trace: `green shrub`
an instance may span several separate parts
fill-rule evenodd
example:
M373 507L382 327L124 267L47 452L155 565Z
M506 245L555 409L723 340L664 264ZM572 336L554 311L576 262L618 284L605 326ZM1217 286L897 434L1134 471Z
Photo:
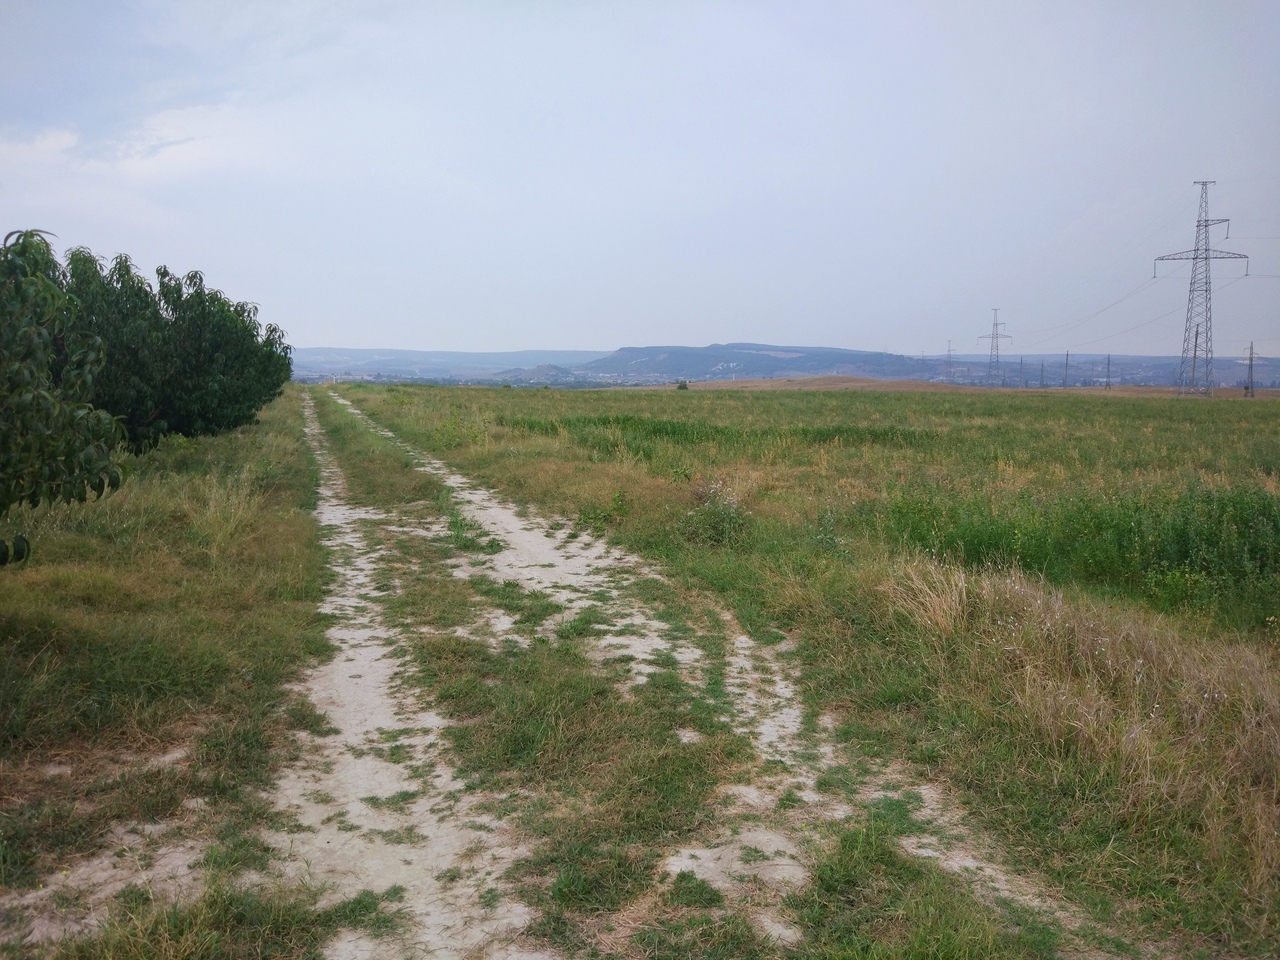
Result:
M721 482L717 480L696 492L696 505L681 518L680 531L686 540L695 544L714 546L724 546L738 541L747 529L748 515L738 502L736 495Z

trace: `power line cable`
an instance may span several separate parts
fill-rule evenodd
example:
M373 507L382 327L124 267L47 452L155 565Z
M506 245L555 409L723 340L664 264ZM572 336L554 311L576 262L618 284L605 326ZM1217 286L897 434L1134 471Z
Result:
M1159 280L1167 278L1153 277L1111 303L1089 314L1057 324L1026 330L1026 334L1052 333L1053 335L1028 345L1027 349L1034 348L1055 339L1062 334L1078 327L1142 292ZM1114 259L1104 265L1110 266L1164 227L1181 213L1180 209L1186 195L1194 190L1194 186L1181 189L1174 201L1164 208L1154 219L1158 223L1155 227L1139 238ZM1234 181L1223 181L1239 183L1269 180L1280 180L1280 176ZM1280 240L1280 238L1244 238L1236 237L1235 239L1260 240ZM1271 278L1273 275L1254 275L1263 278Z
M1153 220L1156 225L1147 232L1139 236L1127 247L1112 259L1102 264L1099 270L1113 265L1157 233L1164 229L1183 213L1184 198L1194 190L1193 186L1181 188L1173 201L1161 210ZM1034 334L1062 328L1091 318L1103 311L1098 311L1078 320L1068 320L1060 324L1028 329L1026 333ZM1077 289L1084 284L1083 279L1068 289Z
M1108 340L1147 326L1181 312L1186 308L1178 307L1165 313L1126 329L1089 341L1073 343L1069 349L1076 349L1080 347L1087 346ZM1219 285L1219 292L1247 278L1243 277L1238 277Z
M1157 283L1157 277L1146 280L1137 287L1111 303L1083 317L1059 325L1034 329L1027 332L1036 333L1056 331L1054 335L1025 346L1029 349L1057 338L1059 334L1075 328L1128 300Z
M1177 274L1171 273L1166 276L1148 279L1141 285L1110 304L1086 316L1059 326L1034 329L1030 332L1039 332L1056 331L1053 336L1025 345L1025 349L1031 349L1057 339L1059 335L1079 326L1129 299L1158 282L1168 279L1181 279ZM1257 278L1280 278L1280 275L1249 274L1229 280L1218 289L1224 289L1242 280ZM1072 346L1081 346L1107 339L1114 335L1101 338ZM1129 330L1144 326L1153 321L1147 321ZM1160 319L1170 314L1164 314Z

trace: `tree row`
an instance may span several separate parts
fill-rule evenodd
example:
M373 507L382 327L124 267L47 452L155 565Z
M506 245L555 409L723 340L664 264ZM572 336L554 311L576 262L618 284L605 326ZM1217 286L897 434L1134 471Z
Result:
M107 263L84 248L71 249L61 264L42 233L24 230L7 235L0 249L0 518L15 504L80 500L119 485L122 448L141 453L169 433L191 436L210 434L252 422L258 410L280 394L291 373L291 350L278 326L259 324L255 305L234 301L206 285L199 271L179 276L160 266L154 286L122 255Z

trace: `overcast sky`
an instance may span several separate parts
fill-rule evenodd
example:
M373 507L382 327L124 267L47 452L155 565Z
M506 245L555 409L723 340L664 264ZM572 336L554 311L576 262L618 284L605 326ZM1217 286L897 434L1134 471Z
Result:
M0 0L0 230L37 227L106 256L127 252L142 269L192 270L286 329L294 345L489 350L753 341L917 353L976 352L998 306L1010 354L1058 351L1177 354L1181 346L1190 264L1164 264L1153 283L1152 258L1194 246L1199 179L1211 179L1210 216L1231 218L1231 240L1216 227L1213 246L1251 255L1249 279L1240 261L1213 262L1215 353L1280 352L1280 4L1274 0L978 2L702 2L698 0L455 2Z

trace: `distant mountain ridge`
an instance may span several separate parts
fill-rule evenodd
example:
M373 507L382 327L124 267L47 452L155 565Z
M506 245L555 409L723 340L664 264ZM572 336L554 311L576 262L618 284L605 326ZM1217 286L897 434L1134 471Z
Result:
M768 379L836 375L886 380L912 379L991 385L988 355L914 356L839 348L743 343L729 343L695 347L674 345L624 347L611 352L534 350L485 353L434 351L301 348L294 351L295 380L369 379L555 386L645 385L690 380ZM1039 354L1004 356L994 383L1012 386L1094 385L1107 382L1107 354ZM1169 385L1176 381L1180 357L1110 356L1110 383ZM1244 369L1238 357L1219 356L1214 360L1215 381L1228 387L1243 381ZM1254 383L1265 387L1280 382L1280 359L1256 358Z
M472 352L304 347L295 349L293 354L295 379L305 379L334 376L370 376L388 378L433 379L461 379L477 377L491 377L505 370L551 365L570 368L606 356L608 351L550 350L532 350L497 352Z
M670 346L626 347L583 367L588 374L624 377L660 377L668 379L719 379L840 374L896 379L918 376L925 370L918 360L890 353L831 348L744 343L727 343L700 347Z

